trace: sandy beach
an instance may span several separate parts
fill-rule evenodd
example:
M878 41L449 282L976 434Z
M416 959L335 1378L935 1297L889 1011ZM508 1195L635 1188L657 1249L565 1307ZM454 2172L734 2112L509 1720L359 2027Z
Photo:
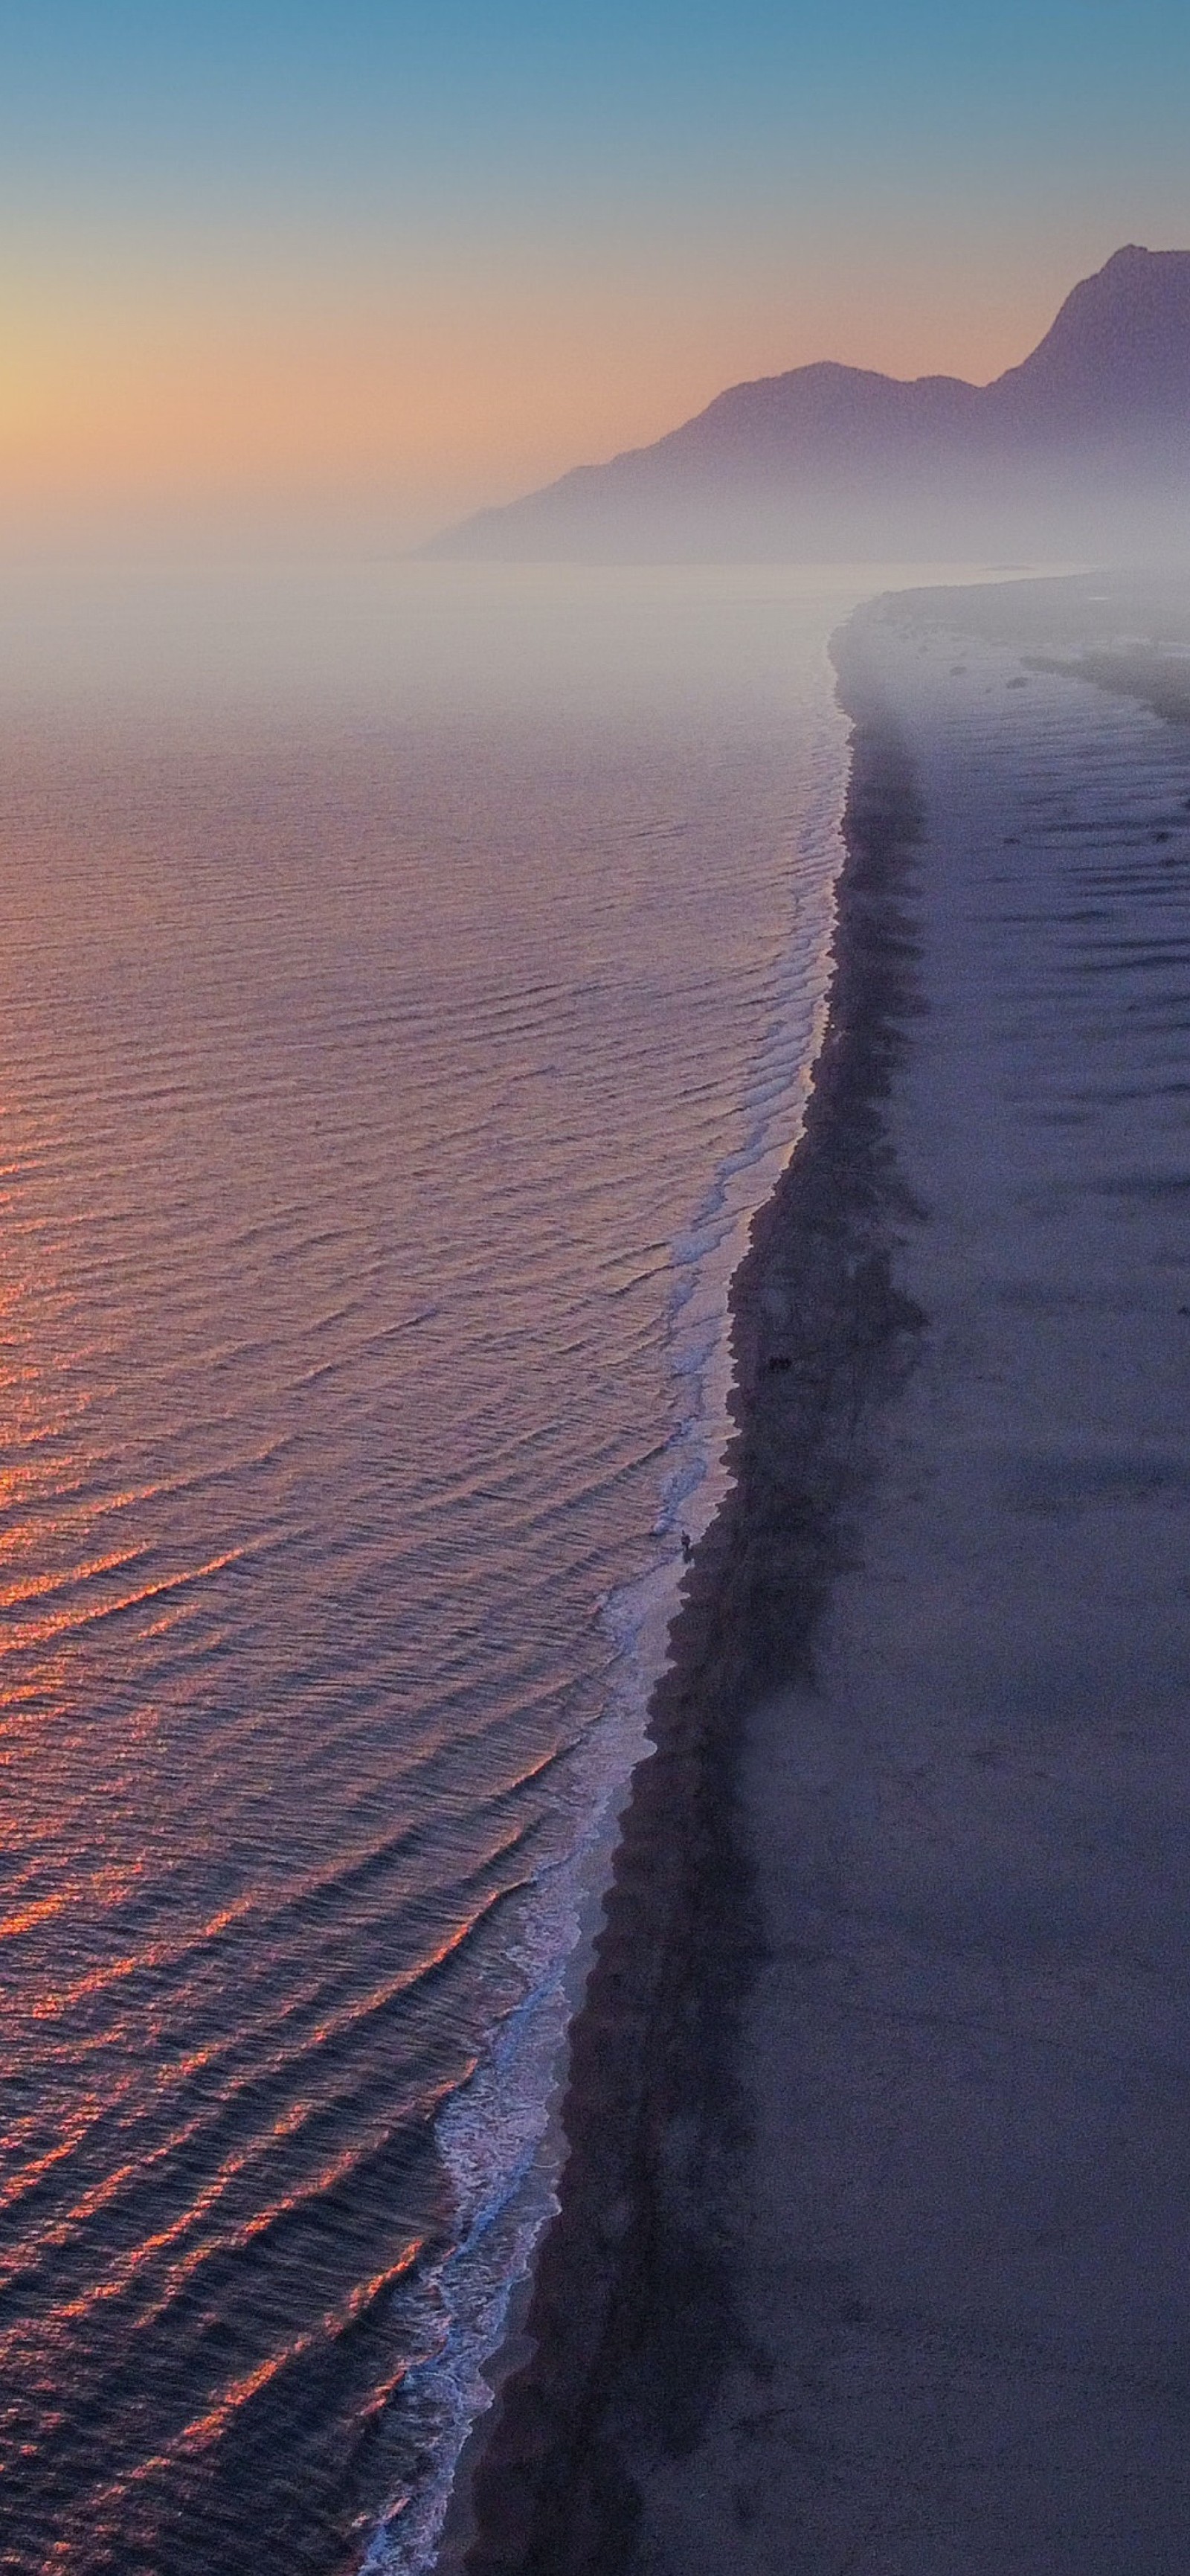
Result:
M1190 1953L1190 1616L1183 1527L1190 1482L1190 1172L1185 1147L1190 779L1181 598L1085 582L891 600L859 614L837 644L841 691L855 731L830 1023L802 1144L758 1224L733 1294L738 1417L733 1492L696 1556L652 1721L657 1750L637 1776L571 2065L563 2196L477 2466L459 2500L442 2564L479 2576L974 2576L1173 2576L1189 2555Z

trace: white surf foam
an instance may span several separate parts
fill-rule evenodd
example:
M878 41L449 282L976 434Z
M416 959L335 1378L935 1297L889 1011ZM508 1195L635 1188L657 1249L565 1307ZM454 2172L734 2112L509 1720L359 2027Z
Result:
M824 704L809 764L810 782L787 851L791 933L774 972L734 1139L672 1252L669 1349L676 1417L665 1449L651 1565L608 1598L601 1616L610 1651L605 1708L568 1770L573 1836L568 1857L540 1880L522 1912L514 1954L525 1978L524 2000L497 2034L488 2055L439 2116L436 2135L458 2206L462 2231L456 2249L420 2289L414 2363L403 2386L402 2405L417 2421L434 2471L393 2500L364 2560L366 2576L425 2576L435 2563L458 2461L476 2419L493 2401L486 2369L504 2341L512 2299L528 2272L541 2231L554 2210L562 2146L558 2116L568 2030L608 1874L618 1815L633 1769L647 1748L646 1713L679 1597L682 1530L696 1541L708 1527L729 1484L724 1454L731 1436L729 1290L755 1214L770 1194L797 1142L824 1020L846 769L846 727L833 702Z

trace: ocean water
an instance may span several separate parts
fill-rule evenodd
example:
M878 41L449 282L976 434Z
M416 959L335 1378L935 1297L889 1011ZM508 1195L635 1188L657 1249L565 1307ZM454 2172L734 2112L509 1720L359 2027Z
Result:
M234 571L13 573L0 605L0 1134L4 1391L0 1459L1 1902L0 2567L16 2576L265 2576L429 2567L453 2461L548 2197L566 1967L642 1730L684 1527L706 1519L725 1433L724 1295L748 1222L794 1140L824 992L846 750L825 639L874 576L745 570L568 574L445 567Z

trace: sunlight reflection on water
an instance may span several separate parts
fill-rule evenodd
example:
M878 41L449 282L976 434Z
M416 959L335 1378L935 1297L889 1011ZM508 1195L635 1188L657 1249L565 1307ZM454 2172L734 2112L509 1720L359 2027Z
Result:
M822 982L844 747L824 638L870 578L765 571L545 574L414 567L316 574L15 576L0 627L4 1409L0 1455L0 1678L6 1796L4 2566L94 2576L336 2570L399 2491L408 2566L429 2546L453 2419L517 2246L494 2222L539 2133L551 2049L528 2031L575 1921L568 1864L640 1742L642 1679L629 1668L644 1597L704 1460L725 1282L742 1224L792 1135ZM467 2286L456 2247L483 2204L489 2269ZM463 2089L503 2033L496 2090Z

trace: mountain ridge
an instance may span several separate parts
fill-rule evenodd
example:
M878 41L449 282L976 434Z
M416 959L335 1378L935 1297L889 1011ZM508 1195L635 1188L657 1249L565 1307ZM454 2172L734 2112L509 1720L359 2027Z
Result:
M638 559L651 555L704 558L745 551L765 556L972 554L1002 542L1019 553L1053 538L1084 553L1095 534L1167 547L1169 508L1190 504L1190 251L1153 252L1129 243L1070 291L1041 341L1020 363L982 387L945 374L904 379L827 360L727 387L700 412L647 446L624 450L605 463L580 465L524 499L475 514L421 550L431 557Z

